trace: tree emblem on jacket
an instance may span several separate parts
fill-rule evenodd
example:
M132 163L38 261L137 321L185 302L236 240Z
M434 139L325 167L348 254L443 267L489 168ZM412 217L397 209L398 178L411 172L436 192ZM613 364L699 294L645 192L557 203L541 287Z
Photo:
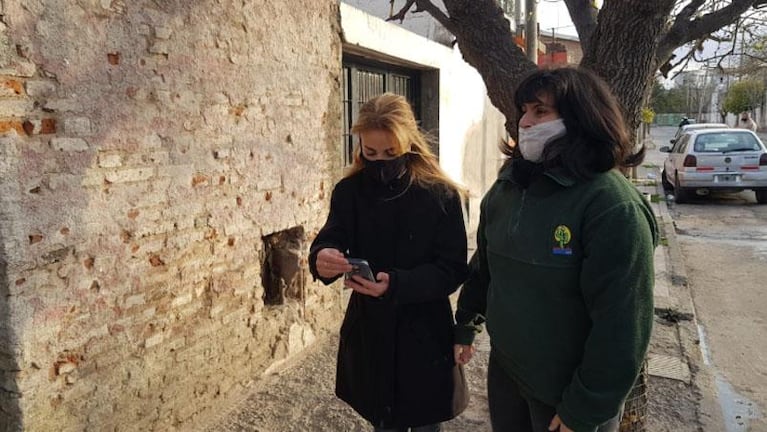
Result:
M556 255L572 255L572 249L566 245L568 245L572 238L571 232L569 228L565 225L560 225L555 228L554 233L554 239L556 242L556 244L552 250L552 253Z

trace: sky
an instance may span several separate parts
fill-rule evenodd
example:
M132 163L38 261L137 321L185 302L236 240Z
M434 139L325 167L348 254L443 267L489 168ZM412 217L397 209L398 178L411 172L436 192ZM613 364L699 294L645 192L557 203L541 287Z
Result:
M555 28L555 34L564 34L573 36L577 36L577 32L571 20L565 4L563 0L538 0L537 11L537 15L540 26L540 32L547 34L551 34L552 28Z
M541 32L550 35L553 27L556 34L564 34L573 36L577 36L577 32L571 20L565 4L563 0L538 0L537 7L537 15ZM704 52L708 55L713 55L717 50L715 43L710 42L705 45ZM687 70L698 69L702 65L691 61L687 66ZM670 80L666 80L663 84L668 86L672 84ZM678 55L686 53L685 49L680 49ZM596 3L601 7L602 1Z

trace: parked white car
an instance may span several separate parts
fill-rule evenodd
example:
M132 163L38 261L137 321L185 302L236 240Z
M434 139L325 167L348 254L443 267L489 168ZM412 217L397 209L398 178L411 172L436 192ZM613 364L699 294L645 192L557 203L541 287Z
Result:
M757 135L749 130L722 128L702 128L685 131L681 134L672 147L662 146L658 151L670 153L664 162L662 181L665 188L674 190L675 200L679 203L687 202L693 194L706 195L712 190L731 192L739 192L746 189L755 191L757 203L767 204L767 150Z
M677 130L674 137L670 140L670 144L674 144L679 138L682 134L688 131L699 129L716 128L729 128L728 124L722 123L691 123L680 126Z

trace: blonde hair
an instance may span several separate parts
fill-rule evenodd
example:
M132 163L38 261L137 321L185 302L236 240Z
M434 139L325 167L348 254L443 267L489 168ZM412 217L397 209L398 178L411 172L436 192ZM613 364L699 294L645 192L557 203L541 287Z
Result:
M407 162L412 182L426 188L437 188L442 189L449 194L456 193L463 199L466 195L466 189L448 178L440 166L437 158L429 146L430 138L419 129L410 105L406 99L402 96L391 93L385 93L369 100L361 106L358 118L351 130L352 134L373 130L382 130L390 133L395 143L395 156L409 155ZM353 163L346 174L347 177L359 172L364 166L364 162L361 157L361 144L355 148Z

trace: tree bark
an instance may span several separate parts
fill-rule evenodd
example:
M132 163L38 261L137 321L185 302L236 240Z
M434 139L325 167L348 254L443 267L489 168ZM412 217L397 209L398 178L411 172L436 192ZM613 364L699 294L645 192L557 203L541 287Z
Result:
M454 35L465 61L475 68L483 78L491 101L506 117L506 128L509 133L516 137L516 110L513 103L513 92L520 79L528 72L537 67L527 59L522 51L514 42L510 25L499 5L493 0L443 0L449 16L450 26L446 26Z
M598 14L598 10L593 6L593 0L564 0L570 16L576 28L580 40L582 51L587 51L590 46L590 41L596 27Z
M609 83L624 109L624 116L631 131L635 130L640 122L640 111L649 89L651 80L657 67L656 54L664 26L674 4L674 0L623 0L619 1L606 1L599 15L597 26L590 40L589 49L585 51L581 65L594 71Z
M675 0L605 0L601 10L594 9L593 0L564 0L578 31L584 54L581 66L589 68L605 79L621 102L627 124L633 131L639 126L641 109L649 93L650 85L658 67L669 59L674 49L685 43L702 38L722 27L731 24L750 8L767 4L767 0L733 0L726 6L714 12L694 18L706 0L694 0L681 10L673 23L669 24ZM536 67L515 44L509 24L496 0L443 0L447 13L443 12L430 0L409 0L396 19L401 19L414 3L419 11L427 11L453 34L465 60L478 71L483 78L491 101L507 118L506 128L512 136L516 136L515 111L513 104L513 90L525 73Z

